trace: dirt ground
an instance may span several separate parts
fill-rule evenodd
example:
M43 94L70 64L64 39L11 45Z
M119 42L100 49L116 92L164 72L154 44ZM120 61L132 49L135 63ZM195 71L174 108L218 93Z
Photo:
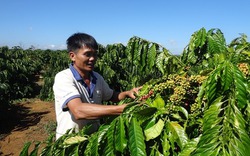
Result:
M29 99L22 102L15 104L15 106L7 111L3 112L2 113L0 109L0 156L18 156L23 148L24 144L27 142L41 141L45 141L48 137L50 133L54 132L55 128L55 121L54 102L45 102L38 99ZM34 143L32 143L31 149L33 149Z

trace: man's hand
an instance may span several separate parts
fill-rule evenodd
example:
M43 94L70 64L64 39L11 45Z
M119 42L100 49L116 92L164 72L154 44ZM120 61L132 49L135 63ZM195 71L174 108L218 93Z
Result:
M135 96L139 94L139 90L143 87L141 86L139 87L137 87L132 89L128 91L127 92L127 96L133 99L134 99L137 97Z
M135 99L137 94L139 94L139 90L143 87L141 86L139 87L137 87L132 89L128 91L120 92L114 92L114 93L110 101L115 102L119 102L121 100L125 99L127 97L134 99Z

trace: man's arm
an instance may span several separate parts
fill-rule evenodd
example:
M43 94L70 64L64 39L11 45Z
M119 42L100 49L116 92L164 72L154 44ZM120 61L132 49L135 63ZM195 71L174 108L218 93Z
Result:
M98 104L82 103L81 99L79 98L75 98L68 102L67 106L77 120L80 119L97 119L104 116L113 115L118 115L122 113L127 104L119 105L102 105ZM138 88L134 88L128 91L120 92L114 92L112 97L110 101L117 102L127 97L129 97L135 99L135 94L138 94L139 90L143 87L136 87Z
M120 105L102 105L98 104L82 103L81 99L79 98L75 98L68 102L67 106L77 120L82 119L97 119L104 116L113 115L118 115L122 113L124 108L126 107L126 104Z

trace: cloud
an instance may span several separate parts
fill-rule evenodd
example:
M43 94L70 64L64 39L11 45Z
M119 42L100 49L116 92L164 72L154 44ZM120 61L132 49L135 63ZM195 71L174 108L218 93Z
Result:
M31 26L27 29L30 31L34 30L33 29L33 27Z
M49 47L53 49L54 47L55 49L55 45L51 44L53 45L49 45Z
M65 44L59 45L52 44L48 45L44 46L45 47L41 49L46 49L59 50L65 50L66 49L66 45Z
M167 41L167 45L168 44L172 46L176 46L177 44L177 42L173 39L171 39Z
M59 46L59 49L66 49L67 48L65 44L63 44Z

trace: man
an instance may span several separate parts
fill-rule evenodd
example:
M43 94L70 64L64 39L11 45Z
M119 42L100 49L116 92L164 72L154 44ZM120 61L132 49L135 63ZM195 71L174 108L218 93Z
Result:
M102 101L109 101L118 102L126 97L135 98L135 94L138 94L140 87L127 91L118 93L109 88L108 84L105 81L101 75L93 71L96 60L97 59L98 45L95 39L91 36L87 34L83 33L75 33L67 39L67 47L69 54L69 56L72 61L72 63L69 68L62 71L56 74L53 89L55 97L55 104L57 125L56 134L56 139L63 135L67 130L71 129L77 132L82 128L87 125L91 125L91 132L97 131L100 124L99 119L104 116L111 115L118 115L122 113L124 108L125 108L126 104L120 105L101 105Z

